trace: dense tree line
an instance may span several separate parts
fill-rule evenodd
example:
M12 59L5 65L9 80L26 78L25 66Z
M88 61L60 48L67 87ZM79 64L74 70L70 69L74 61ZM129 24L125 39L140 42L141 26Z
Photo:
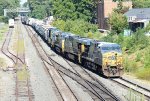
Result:
M31 11L31 16L36 18L40 18L41 19L47 16L53 15L56 19L57 18L64 20L70 19L72 20L79 19L83 19L87 21L90 21L95 18L96 14L96 5L93 0L30 0L29 2L29 6L32 12Z
M4 14L4 9L15 8L19 6L19 2L21 1L17 0L0 0L0 16L3 16ZM11 18L17 15L14 13L10 13L12 14L8 14L10 18L11 16Z
M132 1L133 3L133 8L149 8L150 6L150 0L112 0L115 1Z
M133 8L149 8L150 6L150 0L132 0L133 2Z
M30 0L27 5L27 2L25 5L30 7L31 11L31 12L30 16L33 17L42 19L48 16L52 15L57 19L63 20L66 22L71 22L71 20L73 21L77 19L80 19L85 21L88 22L92 21L96 19L96 1L98 0ZM110 26L111 30L113 34L118 34L124 32L122 31L128 27L127 18L123 15L128 9L127 7L123 7L122 5L122 1L131 1L129 0L114 0L114 2L119 2L118 5L118 6L110 16L109 15L108 23ZM132 0L133 2L133 7L137 7L138 8L143 7L147 7L148 5L149 0ZM145 4L146 3L148 4Z
M70 20L81 19L85 19L83 20L90 22L88 21L93 21L96 17L96 1L98 0L30 0L27 5L27 3L24 5L26 6L30 5L29 6L32 12L31 11L31 16L36 18L40 18L41 19L46 17L52 15L56 18L58 18L63 20L72 19ZM150 7L150 1L148 0L132 0L133 2L133 7L135 8L139 8ZM113 1L117 2L116 1L120 2L125 1L132 1L130 0L113 0ZM124 10L122 10L122 13L126 12L128 9L129 8L124 8ZM121 8L117 9L115 9L119 11L120 9Z
M31 0L27 3L29 4L25 3L24 6L29 6L29 7L31 11L31 12L30 16L36 18L42 19L46 17L51 15L51 2L48 0Z
M96 15L96 5L93 0L65 0L61 1L57 0L52 0L53 2L52 8L53 12L53 14L56 18L60 18L64 20L69 19L75 20L76 19L84 19L86 21L91 21Z

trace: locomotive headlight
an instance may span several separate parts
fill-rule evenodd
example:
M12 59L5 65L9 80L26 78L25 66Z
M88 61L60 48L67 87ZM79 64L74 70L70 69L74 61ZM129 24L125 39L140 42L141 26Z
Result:
M117 57L117 53L115 53L116 58Z

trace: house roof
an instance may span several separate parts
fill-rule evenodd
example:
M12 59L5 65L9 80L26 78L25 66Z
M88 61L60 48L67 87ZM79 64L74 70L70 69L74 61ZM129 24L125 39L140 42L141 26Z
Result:
M150 8L134 8L136 9L131 9L123 15L130 16L136 16L138 18L143 18L150 19Z
M141 19L143 20L139 19L134 20L130 21L134 23L143 22L143 23L149 21L148 19Z

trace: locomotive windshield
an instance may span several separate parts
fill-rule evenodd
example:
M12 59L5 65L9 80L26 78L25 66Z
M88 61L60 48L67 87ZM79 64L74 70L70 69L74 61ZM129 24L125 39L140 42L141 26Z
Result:
M102 46L101 49L102 52L115 51L120 52L121 54L121 50L120 46Z

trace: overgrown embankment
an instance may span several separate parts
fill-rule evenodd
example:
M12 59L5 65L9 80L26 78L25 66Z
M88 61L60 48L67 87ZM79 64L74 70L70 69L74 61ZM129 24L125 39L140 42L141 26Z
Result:
M121 34L117 35L109 35L101 39L105 40L103 41L108 41L118 43L122 46L123 53L124 59L124 64L125 72L135 76L141 79L150 80L150 37L146 36L145 35L146 32L150 30L150 24L148 27L144 29L140 29L138 30L130 36L126 37Z

